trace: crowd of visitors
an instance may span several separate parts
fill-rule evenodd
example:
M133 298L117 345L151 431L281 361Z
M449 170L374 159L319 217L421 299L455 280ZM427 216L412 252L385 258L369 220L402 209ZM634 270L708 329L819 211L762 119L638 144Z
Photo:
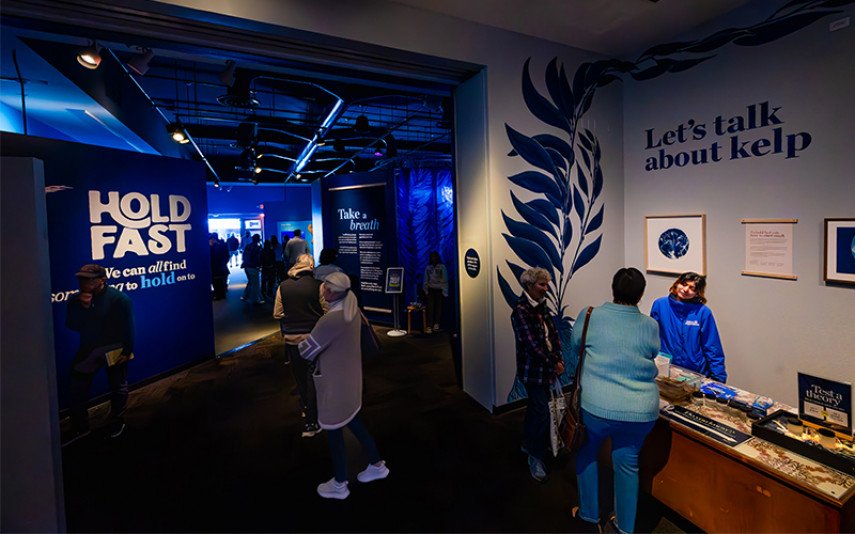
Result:
M596 307L584 307L576 317L586 317L585 328L574 328L569 337L569 347L562 347L560 328L550 309L551 274L546 269L535 267L522 272L519 280L523 289L511 315L516 348L516 374L527 394L521 450L525 453L531 477L540 483L549 480L544 459L550 444L549 392L566 371L573 377L576 368L565 368L566 355L583 354L585 363L580 373L582 419L588 433L574 460L580 503L570 511L578 532L634 532L639 487L638 458L643 443L659 415L656 356L665 355L677 364L723 383L726 379L723 349L712 313L705 304L706 277L692 272L682 273L672 285L667 296L655 300L648 317L637 308L647 284L642 273L633 267L617 270L611 284L612 300ZM229 273L239 259L248 281L241 300L256 303L274 300L273 318L279 321L286 363L290 364L300 399L303 419L302 436L310 438L326 430L332 457L333 477L316 488L323 498L342 499L348 498L347 457L343 429L347 427L360 444L369 462L356 478L364 483L385 478L390 472L359 416L362 404L362 362L359 348L363 317L352 277L336 264L336 249L323 248L317 268L308 243L296 230L292 239L281 242L274 236L262 242L261 234L246 234L242 251L234 233L225 241L215 233L209 234L213 300L225 298ZM89 385L101 365L89 365L90 361L102 362L106 352L116 351L116 364L107 368L112 394L113 435L121 434L124 424L122 416L127 400L127 361L133 357L133 309L127 296L105 285L105 269L89 264L76 273L82 290L68 302L68 327L81 332L81 345L72 367L72 432L62 440L67 444L89 433L84 407ZM427 301L428 331L439 331L443 298L448 296L448 273L437 251L432 252L421 283ZM606 439L610 439L614 481L614 508L604 516L599 501L599 451Z

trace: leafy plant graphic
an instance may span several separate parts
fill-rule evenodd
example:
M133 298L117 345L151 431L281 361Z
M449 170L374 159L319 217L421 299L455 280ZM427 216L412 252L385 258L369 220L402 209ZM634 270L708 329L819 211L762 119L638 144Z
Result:
M554 58L547 66L544 79L548 95L544 96L534 86L530 72L530 58L526 60L522 75L522 94L527 107L535 118L562 132L561 136L548 133L527 135L506 124L506 132L513 148L509 157L520 157L533 168L508 177L512 184L535 195L535 199L524 202L511 190L510 194L518 219L501 212L508 233L501 234L520 262L506 261L512 276L507 279L497 266L499 286L508 305L513 309L521 294L522 288L517 281L527 266L545 268L553 277L552 290L548 296L550 308L562 333L562 341L568 340L573 321L567 314L566 294L568 286L575 273L592 261L600 250L605 210L600 195L603 189L604 177L600 163L602 154L598 140L590 130L577 128L590 107L597 89L628 75L637 81L645 81L669 73L675 74L692 68L714 57L714 51L730 43L740 46L756 46L768 43L802 29L826 16L843 12L836 8L855 2L855 0L795 0L788 2L764 20L746 28L728 28L701 39L654 46L644 52L634 61L610 59L584 63L576 70L571 83L563 66ZM509 402L525 396L524 389L517 379L509 397ZM566 368L575 369L566 349L564 359L572 363Z

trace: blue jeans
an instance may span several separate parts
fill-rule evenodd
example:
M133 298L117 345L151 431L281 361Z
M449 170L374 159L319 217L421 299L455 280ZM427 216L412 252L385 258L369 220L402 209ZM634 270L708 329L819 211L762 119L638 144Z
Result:
M261 292L260 277L260 269L257 267L246 267L245 272L248 280L243 297L249 301L254 303L264 300Z
M524 384L528 398L524 424L524 444L531 456L541 460L550 446L549 428L550 420L548 404L550 385Z
M638 455L646 436L653 428L655 421L647 422L630 422L616 421L598 417L582 409L582 419L587 429L587 440L577 454L576 463L577 482L580 499L580 509L577 515L582 519L594 523L599 522L598 451L604 440L610 436L612 441L612 457L614 469L614 491L616 520L621 532L631 533L634 531L639 487L638 466Z
M343 428L327 430L328 439L334 466L334 477L337 482L343 482L347 481L347 456L343 434ZM346 426L354 435L361 445L370 463L375 464L379 462L380 458L376 448L375 443L372 437L365 428L357 414Z

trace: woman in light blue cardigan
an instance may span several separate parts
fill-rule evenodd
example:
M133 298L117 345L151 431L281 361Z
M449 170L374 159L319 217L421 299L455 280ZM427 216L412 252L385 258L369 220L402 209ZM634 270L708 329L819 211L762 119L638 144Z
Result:
M659 350L659 329L656 321L640 312L637 305L643 294L646 283L642 273L634 268L622 268L614 276L612 285L613 302L594 308L591 315L585 345L585 356L580 381L582 388L581 403L583 421L587 428L587 439L575 458L580 505L572 511L575 518L584 521L594 532L599 519L597 452L605 439L611 436L614 471L615 517L611 528L621 532L634 532L639 483L638 476L638 454L646 436L652 429L659 412L658 388L654 380L658 373L654 360ZM571 337L571 350L578 355L586 309L582 309Z

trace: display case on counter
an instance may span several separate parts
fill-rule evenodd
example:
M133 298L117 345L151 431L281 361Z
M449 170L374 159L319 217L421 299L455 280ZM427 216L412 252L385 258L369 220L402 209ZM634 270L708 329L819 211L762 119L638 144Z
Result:
M855 476L752 433L752 424L763 419L750 409L758 395L730 386L725 387L704 379L698 387L711 386L707 391L728 391L728 402L722 402L713 395L689 395L674 402L666 400L675 396L670 392L660 398L660 420L649 436L641 453L641 471L642 489L705 531L710 532L855 532ZM673 382L685 382L696 374L671 365L670 378ZM779 402L757 411L795 413L792 408Z

